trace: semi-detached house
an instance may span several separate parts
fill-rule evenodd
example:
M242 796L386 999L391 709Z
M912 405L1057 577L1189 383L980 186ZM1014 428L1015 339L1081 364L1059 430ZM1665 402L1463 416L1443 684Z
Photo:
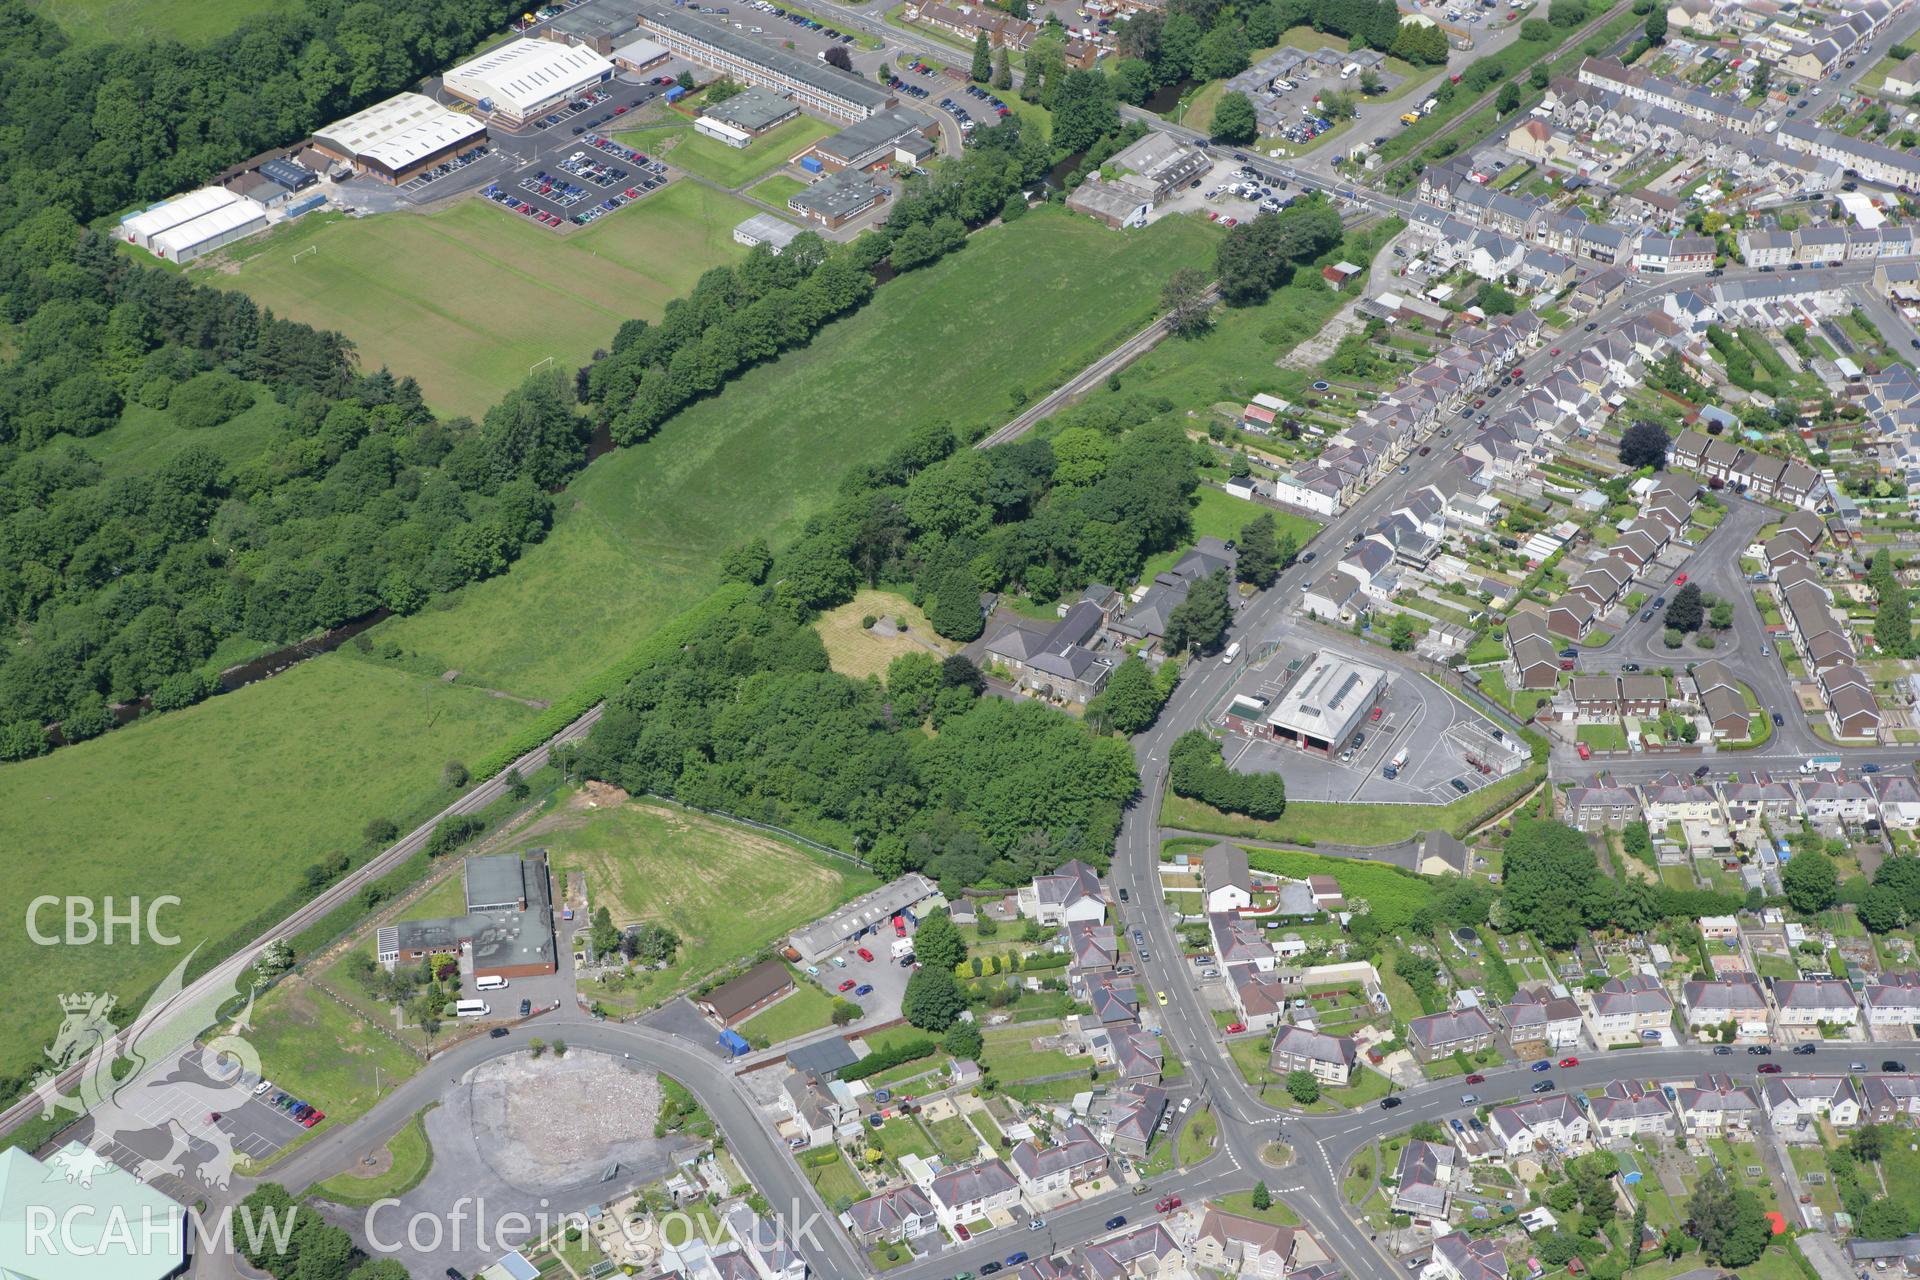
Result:
M1657 978L1649 974L1631 974L1609 979L1588 998L1588 1029L1595 1043L1604 1047L1642 1042L1650 1034L1664 1033L1671 1026L1673 1005L1671 998Z
M1757 982L1749 976L1713 980L1690 980L1683 985L1682 994L1688 1030L1697 1035L1710 1028L1716 1029L1730 1022L1734 1025L1738 1040L1763 1043L1771 1038L1770 1009L1765 996Z
M1862 1098L1851 1077L1843 1074L1815 1075L1782 1075L1768 1077L1762 1089L1762 1099L1773 1131L1788 1141L1816 1141L1819 1133L1816 1122L1824 1118L1837 1128L1849 1128L1859 1123L1862 1111Z
M1784 1037L1792 1039L1818 1039L1829 1031L1838 1030L1850 1038L1858 1038L1861 1027L1860 1011L1849 982L1836 978L1781 980L1775 984L1774 993L1777 1009L1775 1020Z

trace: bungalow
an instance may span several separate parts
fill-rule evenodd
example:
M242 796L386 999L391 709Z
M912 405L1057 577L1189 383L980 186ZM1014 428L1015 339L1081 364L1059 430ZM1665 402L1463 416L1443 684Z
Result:
M1608 1084L1600 1097L1593 1100L1590 1107L1592 1118L1602 1138L1610 1140L1635 1137L1644 1134L1671 1136L1674 1130L1674 1117L1661 1091L1645 1089L1638 1080L1617 1079Z
M1021 1184L1002 1160L995 1158L957 1167L938 1174L927 1185L926 1190L940 1224L950 1231L955 1227L1012 1207L1020 1201Z
M1758 1097L1751 1087L1735 1085L1730 1075L1709 1073L1699 1076L1694 1082L1675 1088L1676 1106L1683 1129L1689 1136L1749 1132L1754 1129L1762 1110Z
M1770 1012L1765 995L1750 976L1714 980L1692 980L1683 984L1682 995L1688 1030L1698 1037L1708 1030L1732 1024L1740 1040L1764 1043L1771 1038Z
M1408 1024L1407 1036L1410 1047L1420 1061L1427 1062L1459 1052L1472 1053L1491 1047L1495 1038L1494 1027L1477 1006L1414 1018Z
M1842 1074L1820 1075L1783 1075L1768 1078L1761 1092L1772 1129L1788 1141L1815 1141L1820 1134L1814 1121L1824 1118L1837 1128L1849 1128L1860 1122L1863 1101L1850 1076Z
M1456 1148L1413 1138L1403 1150L1396 1171L1396 1182L1390 1207L1393 1212L1410 1214L1415 1217L1445 1222L1450 1208L1456 1168Z
M1077 924L1104 920L1109 902L1099 871L1076 858L1064 864L1050 874L1035 877L1030 885L1019 889L1017 900L1020 914L1043 925Z
M1043 1146L1033 1139L1021 1142L1010 1151L1008 1158L1025 1196L1036 1199L1064 1192L1104 1175L1107 1165L1106 1152L1083 1125L1075 1123L1066 1127L1053 1145Z
M1357 1043L1353 1038L1330 1035L1298 1025L1286 1025L1275 1033L1268 1063L1272 1072L1283 1075L1298 1070L1308 1071L1324 1084L1342 1086L1349 1084L1358 1059Z
M882 1242L899 1242L931 1233L937 1228L937 1219L934 1207L922 1190L912 1185L902 1185L853 1203L843 1219L861 1244L871 1245Z
M765 960L734 979L715 987L697 1000L700 1010L723 1027L733 1027L796 990L791 971L780 960Z
M1519 989L1511 1001L1499 1011L1506 1028L1508 1048L1518 1056L1533 1056L1542 1050L1570 1048L1580 1045L1583 1028L1579 1007L1569 995L1557 994L1544 984L1535 983Z
M1671 1024L1673 1006L1671 998L1657 979L1649 974L1630 974L1609 979L1589 997L1588 1028L1595 1043L1604 1047L1642 1042L1650 1033L1665 1033Z
M1543 1148L1563 1151L1590 1138L1590 1120L1569 1094L1550 1093L1494 1108L1488 1116L1488 1131L1508 1157L1517 1157Z
M1869 981L1864 990L1867 1030L1871 1038L1878 1040L1913 1040L1916 1025L1920 1025L1920 972L1910 971L1883 972Z
M1777 1005L1776 1023L1788 1039L1819 1039L1825 1034L1837 1032L1848 1038L1858 1038L1861 1028L1861 1015L1850 984L1836 977L1776 981L1774 992Z

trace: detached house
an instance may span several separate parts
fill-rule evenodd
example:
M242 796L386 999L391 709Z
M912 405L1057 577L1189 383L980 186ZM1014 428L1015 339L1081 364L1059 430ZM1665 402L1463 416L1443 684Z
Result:
M1429 1260L1419 1273L1420 1280L1507 1280L1509 1267L1499 1242L1487 1236L1470 1238L1455 1231L1436 1240Z
M1017 900L1020 914L1043 925L1097 923L1104 920L1109 903L1106 891L1098 872L1088 864L1077 859L1067 862L1051 874L1035 877L1031 884L1018 890Z
M1222 840L1205 850L1201 858L1206 911L1210 914L1232 912L1252 905L1252 882L1247 853L1243 847Z

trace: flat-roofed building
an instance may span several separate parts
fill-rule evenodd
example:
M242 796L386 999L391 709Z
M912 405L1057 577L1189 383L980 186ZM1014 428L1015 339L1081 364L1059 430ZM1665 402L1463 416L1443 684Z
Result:
M487 141L486 124L473 115L456 112L421 94L404 92L318 130L314 136L314 148L361 173L399 184L453 157L471 150Z
M803 231L791 223L768 213L757 213L735 227L733 234L735 242L751 248L763 244L767 244L772 253L778 257Z
M756 137L796 117L800 110L793 101L761 87L751 86L722 101L705 108L695 122L695 131L713 137L731 147L744 148Z
M1361 725L1370 708L1385 690L1386 678L1383 670L1323 652L1317 655L1295 683L1286 690L1268 720L1275 738L1303 749L1331 755Z
M860 171L848 170L830 175L794 194L788 199L788 209L805 219L831 229L836 229L878 207L887 198L888 190Z
M551 40L515 39L447 71L442 79L446 90L510 127L521 127L588 89L613 77L615 64L589 47L568 45Z
M804 108L847 123L866 118L896 103L892 91L826 64L756 40L693 11L656 0L640 0L638 19L640 27L674 54L719 71L749 85L758 85L790 96Z
M933 119L920 112L904 107L895 107L855 122L839 132L814 144L810 154L828 171L851 169L873 169L896 163L922 164L934 154L938 126Z
M545 849L534 849L523 855L475 855L464 863L465 913L458 917L401 921L377 930L377 960L388 968L436 954L461 954L469 959L473 976L521 977L556 973L557 949L551 901L551 883Z

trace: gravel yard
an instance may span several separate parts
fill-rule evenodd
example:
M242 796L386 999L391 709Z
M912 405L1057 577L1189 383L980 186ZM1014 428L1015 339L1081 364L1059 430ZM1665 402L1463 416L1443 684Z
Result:
M564 1057L517 1054L488 1061L471 1075L470 1115L474 1137L497 1174L510 1184L526 1187L569 1185L598 1174L608 1164L657 1154L665 1146L652 1136L662 1097L657 1075L634 1069L607 1055L573 1049Z

